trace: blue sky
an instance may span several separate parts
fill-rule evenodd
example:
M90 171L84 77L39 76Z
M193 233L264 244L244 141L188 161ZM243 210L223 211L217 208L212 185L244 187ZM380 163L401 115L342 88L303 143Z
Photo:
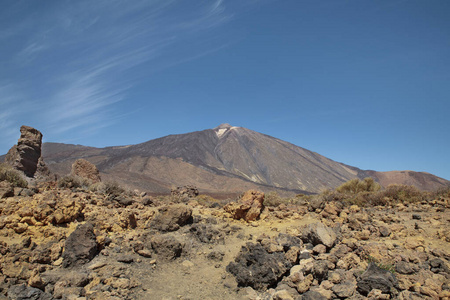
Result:
M5 0L0 3L0 153L5 153L18 139L20 125L30 125L42 131L46 142L62 142L100 147L138 143L167 135L213 128L224 122L244 127L276 137L324 155L334 160L365 169L426 171L450 180L450 1L354 0L307 1L303 0L234 0L187 1L177 0L119 1L115 0L77 1L29 1Z

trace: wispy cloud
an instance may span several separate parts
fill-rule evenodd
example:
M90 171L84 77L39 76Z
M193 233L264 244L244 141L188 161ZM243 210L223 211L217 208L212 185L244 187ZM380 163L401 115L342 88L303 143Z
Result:
M196 51L192 51L180 56L180 51L176 51L177 57L161 59L169 53L168 49L176 49L180 43L188 43L191 38L227 23L232 19L233 13L227 12L224 0L190 2L178 0L134 1L62 1L54 2L43 10L35 13L36 6L30 4L12 5L8 8L16 14L8 19L13 25L0 32L0 38L5 45L16 36L22 35L21 39L14 39L14 47L8 50L14 65L10 67L21 81L10 79L17 85L16 89L0 87L1 104L2 108L15 101L8 100L17 90L22 91L22 96L38 103L44 114L36 117L51 134L58 136L68 131L79 132L89 132L93 128L98 128L112 123L123 114L128 113L117 110L117 104L127 98L127 92L140 79L133 75L133 69L145 66L151 70L166 68L207 55L228 45L230 41L222 41L211 45L195 46ZM11 109L2 109L0 122L1 136L15 125L18 113ZM0 14L6 16L6 11Z

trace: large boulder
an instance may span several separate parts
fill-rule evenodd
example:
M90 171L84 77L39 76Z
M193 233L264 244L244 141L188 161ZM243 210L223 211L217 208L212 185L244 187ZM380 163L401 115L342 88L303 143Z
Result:
M94 231L92 223L86 223L81 225L80 225L70 234L65 243L65 249L63 255L63 268L71 267L83 265L91 260L97 255L99 248Z
M225 211L231 214L232 218L237 219L243 219L248 222L249 221L253 221L259 218L260 214L264 207L263 203L265 195L261 192L254 190L250 190L245 192L241 198L236 202L232 202L223 207Z
M175 205L165 206L159 209L159 212L155 216L150 223L150 227L158 230L163 232L174 231L178 230L180 227L192 222L192 208L186 205L182 204Z
M84 159L77 159L72 165L71 175L73 175L88 179L92 181L92 183L96 183L101 181L101 177L100 176L99 171L95 165Z
M260 244L249 243L245 246L243 246L235 261L230 263L226 268L227 271L234 275L239 286L245 287L248 286L258 290L264 290L270 287L274 287L290 269L292 265L290 261L285 256L283 252L278 252L270 253Z
M8 293L8 299L19 300L49 300L54 298L49 294L37 288L31 287L24 284L18 284L20 285L15 285L9 288Z
M398 289L398 282L394 274L386 270L379 267L373 262L371 262L368 267L366 271L362 274L357 284L357 290L363 295L368 295L372 289L377 289L381 291L386 294L393 294L396 289Z
M336 242L337 236L333 229L330 228L322 223L314 223L308 225L302 232L301 239L306 243L310 243L314 245L322 244L328 247L328 248L332 248Z

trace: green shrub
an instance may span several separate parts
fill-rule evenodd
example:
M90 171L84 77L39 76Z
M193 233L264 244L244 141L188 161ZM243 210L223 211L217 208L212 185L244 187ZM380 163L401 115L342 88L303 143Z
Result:
M23 175L21 172L15 169L11 166L5 163L0 163L0 181L7 181L13 185L15 187L20 187L24 188L28 186L28 184Z

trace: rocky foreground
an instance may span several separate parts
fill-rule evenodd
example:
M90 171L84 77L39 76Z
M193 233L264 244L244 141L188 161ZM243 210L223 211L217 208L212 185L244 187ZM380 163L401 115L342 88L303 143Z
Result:
M361 208L356 205L345 207L339 202L318 201L296 205L264 206L264 194L250 191L237 202L224 205L211 198L196 196L182 200L176 196L155 198L131 193L109 193L72 188L60 188L48 183L35 188L13 188L4 181L0 189L0 298L21 299L450 299L450 199L445 197L413 204L398 204L392 206Z

